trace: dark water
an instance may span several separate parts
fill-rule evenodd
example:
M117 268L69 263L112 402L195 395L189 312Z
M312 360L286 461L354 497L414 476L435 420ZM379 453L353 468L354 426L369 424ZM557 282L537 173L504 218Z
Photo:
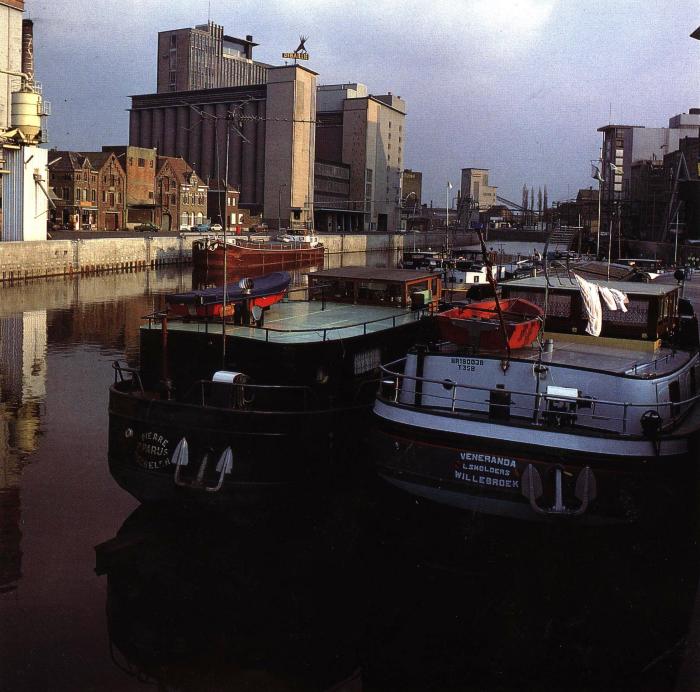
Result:
M110 479L106 462L107 398L114 358L136 362L139 317L160 305L164 293L192 288L192 275L175 269L70 280L42 281L0 289L0 689L5 690L282 690L674 690L693 607L698 577L696 529L690 514L643 529L590 529L489 520L432 507L394 493L370 477L344 479L304 515L233 521L211 516L172 514L142 508ZM391 263L392 257L369 257L371 264ZM94 548L103 543L98 564Z

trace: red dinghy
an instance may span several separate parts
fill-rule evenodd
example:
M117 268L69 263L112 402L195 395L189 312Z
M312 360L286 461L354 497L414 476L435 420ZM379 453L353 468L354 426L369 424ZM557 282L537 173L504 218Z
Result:
M451 309L437 315L440 333L443 338L459 345L471 345L486 350L499 350L506 347L504 340L495 300L486 300ZM516 349L528 346L536 339L540 326L543 312L538 306L524 299L514 298L499 301L508 342L509 349Z
M169 295L165 298L172 315L183 317L216 318L234 316L244 304L250 311L255 305L264 308L284 299L291 280L291 275L287 272L274 272L254 279L244 278L237 284L229 284L226 288L226 298L224 302L224 287L217 287Z

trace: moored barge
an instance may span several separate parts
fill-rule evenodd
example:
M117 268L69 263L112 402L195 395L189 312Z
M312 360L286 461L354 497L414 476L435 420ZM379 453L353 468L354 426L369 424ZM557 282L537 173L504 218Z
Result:
M383 383L373 411L377 430L374 450L380 475L391 484L417 496L464 509L516 518L583 517L592 521L633 521L651 509L679 504L678 488L690 488L695 483L700 424L698 344L697 321L688 302L680 299L676 285L601 282L591 285L620 291L628 297L624 309L612 309L602 302L602 335L587 335L588 316L577 284L565 278L548 286L544 277L519 280L501 285L505 299L522 299L546 309L545 330L534 344L513 350L461 346L445 341L412 348L404 358L383 367Z
M324 258L324 247L315 236L287 236L274 240L259 240L234 236L225 240L219 237L198 239L193 242L193 264L196 272L223 272L226 266L226 274L243 271L265 271L314 265L322 265Z
M115 382L110 391L109 465L115 480L142 502L181 501L233 508L271 504L296 498L294 489L307 489L327 477L338 449L351 458L364 434L376 391L380 362L400 357L413 342L429 337L435 323L424 319L436 306L441 294L440 278L427 272L352 267L309 274L308 286L263 311L245 310L245 322L170 319L167 313L152 314L141 328L140 367L134 368L115 363Z

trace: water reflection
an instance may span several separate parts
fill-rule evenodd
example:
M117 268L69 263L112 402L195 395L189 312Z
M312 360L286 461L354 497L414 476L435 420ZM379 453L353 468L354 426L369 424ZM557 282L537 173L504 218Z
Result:
M351 692L362 689L357 657L359 633L351 564L351 545L328 541L323 531L294 521L272 526L240 529L220 517L169 515L141 507L128 518L114 539L97 547L97 568L108 575L107 622L115 663L129 674L158 685L160 689L195 690L233 689L268 690L332 690Z
M0 362L3 366L0 382L0 592L7 592L15 589L21 576L21 481L23 468L38 445L41 409L46 393L46 354L47 342L45 309L26 312L0 320Z
M140 317L163 305L163 295L192 288L191 271L171 268L156 271L40 281L0 288L0 688L11 690L143 689L142 683L117 668L109 655L108 632L116 661L130 671L157 681L165 689L421 690L673 690L698 578L696 523L681 517L641 532L627 529L576 531L573 526L527 525L474 518L410 500L373 481L365 486L348 477L323 499L324 505L309 517L286 517L259 525L233 526L218 517L170 517L142 509L125 521L135 504L110 478L106 462L107 394L114 357L137 363ZM108 578L95 576L93 547L118 533L117 549L104 563ZM395 267L393 252L343 259L344 263ZM108 580L108 622L103 615Z
M673 531L642 534L629 528L581 531L569 526L475 519L456 512L408 501L377 484L355 494L345 491L327 500L325 511L306 524L297 517L262 526L236 527L220 516L196 515L173 517L142 508L129 517L115 539L98 548L98 568L109 576L108 627L121 666L168 689L207 690L240 685L249 690L500 690L523 689L588 690L673 690L698 575L694 545Z

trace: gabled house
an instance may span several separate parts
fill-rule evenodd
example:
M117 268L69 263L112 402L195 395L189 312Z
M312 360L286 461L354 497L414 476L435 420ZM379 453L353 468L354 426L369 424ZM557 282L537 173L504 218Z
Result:
M74 230L93 230L97 228L98 173L94 169L88 157L81 153L61 150L51 150L49 154L49 186L54 190L56 208L51 211L51 223Z
M193 226L203 223L207 220L207 201L208 187L199 177L188 163L180 157L163 157L159 156L156 177L156 223L164 230L171 230L175 229L188 230Z
M97 188L98 212L97 226L99 230L117 230L125 227L124 208L124 202L126 191L126 173L117 156L114 152L90 152L86 154L97 174L98 184Z

